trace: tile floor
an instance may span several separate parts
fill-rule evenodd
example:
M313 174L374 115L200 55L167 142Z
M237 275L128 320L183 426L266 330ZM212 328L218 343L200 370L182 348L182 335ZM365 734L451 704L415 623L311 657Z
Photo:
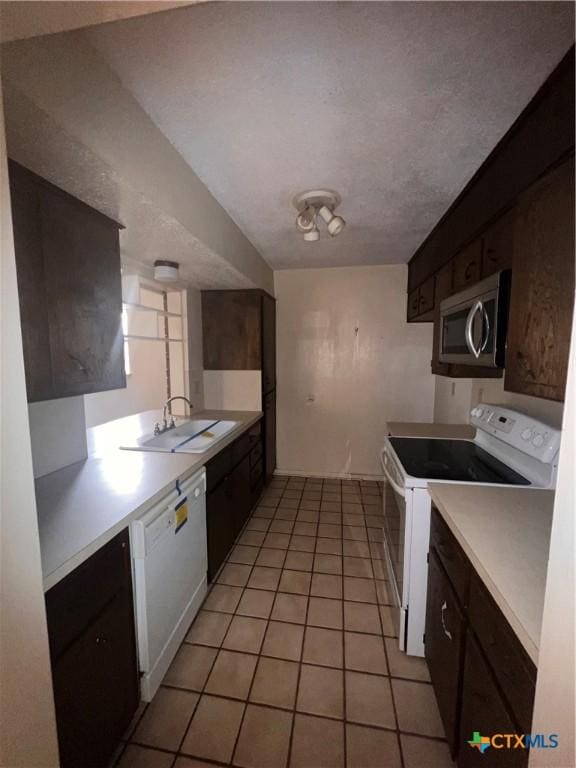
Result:
M425 661L399 653L394 635L389 593L382 555L381 486L375 482L276 477L263 495L210 591L152 704L140 708L116 762L117 768L205 768L216 765L249 768L447 768L452 767Z

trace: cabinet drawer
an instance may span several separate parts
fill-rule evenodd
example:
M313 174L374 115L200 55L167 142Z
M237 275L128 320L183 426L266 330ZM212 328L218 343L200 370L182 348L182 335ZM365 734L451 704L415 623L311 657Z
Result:
M536 675L536 670L510 626L476 574L474 574L471 583L469 616L471 625L492 667L495 676L519 725L526 733L530 732L532 718Z
M263 451L263 447L260 439L252 448L250 452L250 463L252 467L261 459Z
M419 313L419 302L420 290L421 289L417 288L409 293L408 297L407 316L408 320L416 317Z
M493 679L490 669L470 632L468 632L466 641L465 664L463 687L461 724L459 740L458 768L525 768L528 762L528 751L524 749L497 749L491 746L482 754L478 749L470 746L467 742L472 739L475 732L485 736L491 736L497 734L518 733L517 728L513 721Z
M238 438L231 446L232 458L232 467L236 466L244 457L248 456L252 447L249 434L246 432Z
M130 569L130 554L128 529L125 529L64 579L49 590L46 594L46 605L51 655L53 664L72 642L82 634L88 626L104 609L109 602L123 589L131 590Z
M261 457L260 460L256 464L251 467L250 472L250 487L252 488L256 486L263 476L263 462Z
M481 266L482 244L481 240L476 240L455 256L454 262L453 285L454 291L458 291L479 281L481 273Z
M430 549L436 553L446 572L460 602L463 606L467 605L471 567L467 558L453 535L437 510L433 507L432 514L430 541Z
M230 472L233 466L232 457L232 451L230 446L223 450L207 463L206 467L207 485L207 493L216 488L220 483Z

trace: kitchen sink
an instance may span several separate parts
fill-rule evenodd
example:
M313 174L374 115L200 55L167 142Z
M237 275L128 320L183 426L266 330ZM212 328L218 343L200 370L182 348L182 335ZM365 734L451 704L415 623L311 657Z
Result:
M134 445L120 446L125 450L183 453L202 453L210 448L229 432L237 426L238 421L222 420L193 419L182 423L176 427L168 430L161 434L146 435L138 439Z

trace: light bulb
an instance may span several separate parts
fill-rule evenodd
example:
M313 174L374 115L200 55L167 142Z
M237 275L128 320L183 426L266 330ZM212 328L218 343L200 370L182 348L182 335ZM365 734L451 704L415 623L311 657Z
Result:
M315 227L309 231L304 233L303 238L306 242L317 242L320 238L320 234L318 229Z
M297 228L302 232L309 232L315 228L315 222L316 214L313 208L308 205L305 209L298 214L296 221Z
M333 211L329 209L326 205L320 207L318 212L321 217L326 223L328 231L331 236L337 236L343 229L345 225L345 221L342 217L334 215Z

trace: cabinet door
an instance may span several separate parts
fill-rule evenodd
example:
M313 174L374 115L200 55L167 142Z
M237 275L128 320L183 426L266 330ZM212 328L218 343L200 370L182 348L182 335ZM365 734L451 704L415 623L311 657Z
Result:
M493 224L484 234L483 239L482 266L482 279L490 275L501 270L511 268L512 264L514 233L515 209L511 209Z
M266 394L276 388L276 303L274 299L267 294L262 294L262 349L263 353L262 370L263 394Z
M264 400L264 460L265 482L268 483L271 481L276 465L276 393L272 392L267 395Z
M250 466L250 457L247 455L233 470L229 487L230 502L232 511L234 538L237 536L249 516L251 509Z
M419 319L426 321L432 320L435 300L435 277L431 276L421 285L419 290L418 307Z
M564 399L574 297L574 162L573 157L532 187L519 201L514 234L514 251L505 380L505 390L560 401Z
M10 187L19 298L27 392L28 401L46 400L53 397L47 298L46 294L44 265L40 224L40 202L37 187L33 175L14 163L10 163Z
M425 638L425 654L449 745L453 755L458 747L459 724L458 722L463 655L464 621L458 602L439 561L432 550L430 554L428 580Z
M261 370L262 366L261 299L260 291L202 291L203 349L205 370Z
M482 241L479 239L469 245L454 257L454 272L453 283L454 291L458 291L479 281L481 272Z
M122 303L119 242L118 228L115 224L65 193L43 189L41 196L41 221L47 297L49 310L50 348L55 398L126 387L123 351L123 339L121 323Z
M462 707L458 764L459 768L526 768L528 761L528 750L489 747L482 753L475 747L470 746L467 742L473 739L475 731L482 736L491 736L497 734L513 734L519 732L512 720L495 684L490 670L475 640L469 630L466 640L465 664L462 693Z
M441 301L449 296L452 291L453 267L452 260L435 275L435 295L434 318L433 340L432 361L432 373L439 375L449 375L449 364L439 362L439 351L441 327L440 310Z
M410 321L418 316L419 312L419 303L420 289L416 288L408 294L407 307L407 320Z
M207 529L208 559L208 580L211 582L224 561L235 539L233 512L231 500L231 475L228 475L213 491L207 494L206 499Z
M123 734L130 722L138 704L137 668L131 594L124 589L116 595L97 619L53 665L53 682L61 764L62 768L106 768Z

